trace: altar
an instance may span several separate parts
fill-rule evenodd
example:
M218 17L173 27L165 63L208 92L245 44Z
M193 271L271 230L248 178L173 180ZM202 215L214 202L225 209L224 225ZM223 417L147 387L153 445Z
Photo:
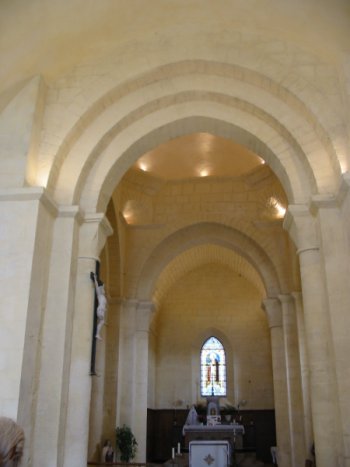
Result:
M206 425L185 425L183 429L185 438L185 448L188 449L190 441L228 441L233 452L234 448L242 448L243 443L244 426L233 422L233 424L219 424L210 426Z

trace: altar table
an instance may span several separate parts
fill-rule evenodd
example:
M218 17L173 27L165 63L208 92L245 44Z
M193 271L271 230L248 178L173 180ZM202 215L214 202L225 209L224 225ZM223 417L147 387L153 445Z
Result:
M189 467L229 467L231 464L231 454L230 443L227 441L191 441L189 444Z
M189 443L192 441L229 441L232 450L242 447L243 441L242 437L244 433L244 429L243 425L237 424L232 424L228 425L222 424L212 426L202 425L185 425L183 429L185 437L185 447L189 449Z

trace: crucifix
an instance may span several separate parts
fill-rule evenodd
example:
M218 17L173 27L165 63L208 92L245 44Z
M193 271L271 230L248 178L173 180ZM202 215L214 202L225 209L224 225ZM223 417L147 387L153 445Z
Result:
M90 277L94 284L95 288L94 310L93 317L93 325L92 348L91 356L90 375L96 375L95 367L96 349L96 339L102 340L100 333L103 326L105 322L105 316L107 304L107 301L103 282L99 278L99 264L100 263L96 262L96 271L90 273Z

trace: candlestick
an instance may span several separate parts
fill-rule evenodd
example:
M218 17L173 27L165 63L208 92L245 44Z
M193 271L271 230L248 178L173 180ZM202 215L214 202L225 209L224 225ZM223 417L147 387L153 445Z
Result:
M177 446L177 454L180 454L181 452L180 443L178 443Z
M173 446L172 451L172 459L176 458L175 457L175 449Z

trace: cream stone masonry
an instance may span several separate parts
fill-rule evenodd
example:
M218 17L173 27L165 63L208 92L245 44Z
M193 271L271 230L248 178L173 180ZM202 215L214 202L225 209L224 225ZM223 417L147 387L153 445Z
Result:
M1 243L7 246L7 251L1 253L1 272L0 276L1 292L0 306L1 320L1 369L8 376L0 391L0 409L3 414L15 418L19 417L26 426L30 424L28 416L32 409L31 405L36 403L32 400L28 400L28 405L22 398L20 403L20 394L32 387L34 391L37 384L37 361L38 343L45 304L46 283L39 278L47 273L53 220L56 214L56 206L42 188L18 188L0 192L1 227ZM21 371L27 372L27 381L21 383ZM36 272L35 278L30 277L31 270ZM40 249L44 254L40 256Z
M328 304L326 300L326 289L322 267L322 263L318 238L315 222L307 208L303 206L289 206L285 224L299 248L298 252L300 263L305 320L305 327L307 339L307 349L310 361L312 398L311 403L314 428L315 443L318 447L317 464L325 467L331 465L344 465L341 459L343 451L340 441L340 423L335 370L331 363L332 359L332 345ZM326 434L323 428L326 424L329 427Z
M117 426L121 426L125 424L130 426L136 438L138 444L136 460L140 462L144 462L146 455L147 411L148 395L148 364L149 330L152 314L154 310L154 305L152 302L133 300L127 300L123 305L121 313L119 344L118 379L120 381L118 393L117 406Z
M37 404L35 408L33 424L35 432L34 450L36 454L32 460L33 465L55 465L59 454L55 440L61 436L62 424L65 420L65 408L67 387L62 383L62 379L67 378L67 367L70 357L70 345L69 341L71 334L73 314L74 279L76 271L75 263L76 259L75 254L77 242L77 231L79 227L79 209L75 207L59 207L53 230L50 271L47 287L47 297L45 305L45 316L42 326L43 331L42 344L45 350L39 353L39 359L40 376L37 393ZM50 445L50 452L46 451L43 444L39 440L45 438L46 445ZM36 433L46 433L39 437ZM56 310L61 310L60 314Z
M42 129L42 121L45 107L46 87L44 81L39 75L22 84L16 94L0 113L0 151L2 158L2 169L0 173L0 186L10 188L21 187L25 184L45 186L38 179L37 155L38 147L40 143L40 133Z
M136 360L134 382L134 388L135 392L134 396L133 417L132 427L136 438L138 440L138 444L136 460L141 461L146 458L147 452L147 418L148 396L148 371L149 349L149 333L150 325L155 308L152 302L145 301L139 302L136 311L135 348ZM128 359L118 363L122 366L127 364Z
M325 277L327 289L332 339L332 349L337 379L337 386L339 402L339 412L343 440L344 458L350 463L350 449L349 445L350 435L350 409L343 396L350 391L350 372L347 356L350 352L350 344L347 330L350 326L350 318L347 304L350 297L350 289L346 286L349 267L346 254L350 251L345 237L339 210L333 199L315 196L312 201L312 209L318 219L320 226L320 242L322 246L322 252L324 259Z
M306 344L305 328L303 307L302 296L300 292L293 292L292 294L294 301L296 311L297 323L297 330L299 346L300 369L303 404L304 429L305 437L305 453L306 457L310 457L310 455L314 438L312 426L311 404L310 387L310 374L309 361L307 353Z
M291 443L291 433L290 414L288 408L288 396L287 377L285 353L285 347L283 331L283 321L281 303L277 298L269 298L263 300L262 304L267 316L270 329L273 373L274 400L276 424L278 464L287 467L292 466L292 455L291 451L294 447Z
M301 375L300 360L298 344L298 336L296 312L294 306L294 302L291 295L284 294L278 296L282 306L282 316L284 339L284 350L285 358L289 416L291 442L292 450L291 456L292 458L292 466L296 467L302 464L307 455L304 439L304 424L300 422L303 418L303 410L301 386Z
M82 225L79 231L79 255L77 259L76 288L74 300L75 313L72 324L72 341L70 361L67 366L70 384L67 389L66 404L64 408L66 412L66 419L64 424L61 443L64 443L64 450L60 452L62 457L58 459L58 465L69 467L73 465L80 466L86 465L87 461L88 444L91 389L90 363L92 336L92 323L94 300L94 290L90 276L90 273L95 271L95 264L107 237L112 234L112 229L107 219L102 214L85 214ZM83 457L82 452L86 453Z
M347 360L350 353L350 285L350 132L350 13L348 0L260 0L223 0L216 4L209 0L89 2L82 0L0 2L0 236L1 241L0 304L0 415L12 416L23 426L26 439L23 464L28 467L85 467L88 460L99 460L104 439L114 437L116 426L126 423L133 429L139 444L138 460L146 461L147 423L147 409L183 408L199 401L199 351L204 339L217 334L227 349L229 401L235 404L246 398L248 410L275 410L279 467L300 467L311 456L310 447L314 441L318 467L350 467L350 372ZM109 311L96 354L97 376L90 375L94 290L90 275L98 262L106 290Z

